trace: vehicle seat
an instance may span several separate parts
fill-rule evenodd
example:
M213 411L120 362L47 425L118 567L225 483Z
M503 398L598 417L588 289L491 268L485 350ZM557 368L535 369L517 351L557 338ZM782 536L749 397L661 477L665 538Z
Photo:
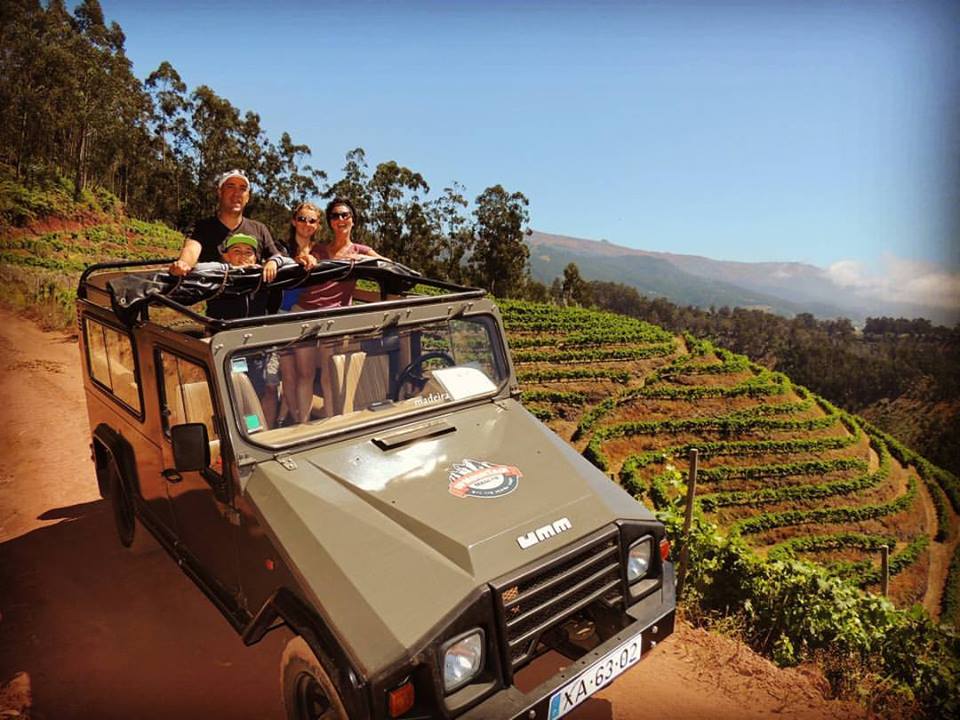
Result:
M355 387L348 387L346 395L353 398L353 405L355 409L365 409L374 403L388 399L390 381L389 364L389 357L383 354L369 355L361 352L355 354L354 361L360 366Z
M267 425L261 402L249 377L243 372L233 372L232 379L238 405L238 411L245 426L250 432L254 432L267 429ZM246 418L256 418L256 422L250 421Z
M375 402L387 399L389 390L389 359L387 355L369 355L361 350L333 356L333 381L335 397L335 407L338 413L348 413L360 409L365 409Z

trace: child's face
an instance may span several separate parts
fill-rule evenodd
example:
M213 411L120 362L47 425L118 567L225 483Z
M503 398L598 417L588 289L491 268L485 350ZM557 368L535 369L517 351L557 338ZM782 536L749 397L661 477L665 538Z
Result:
M255 249L251 246L243 243L239 243L227 249L223 254L223 259L231 265L236 267L251 266L256 264L256 256Z

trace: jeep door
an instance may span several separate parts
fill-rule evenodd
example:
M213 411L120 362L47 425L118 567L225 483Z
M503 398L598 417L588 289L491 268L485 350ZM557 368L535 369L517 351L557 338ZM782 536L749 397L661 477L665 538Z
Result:
M158 348L156 358L164 433L163 454L168 494L173 511L175 532L186 560L192 564L203 581L228 602L236 598L238 587L236 549L236 528L231 519L237 516L229 503L228 484L223 472L220 446L223 424L216 405L208 372L204 364L196 358L189 358L170 349ZM206 426L210 445L210 464L201 471L179 472L175 470L172 446L170 439L170 428L181 423L202 423Z
M80 341L86 365L85 389L91 430L105 426L118 433L133 451L133 476L125 478L133 491L138 492L140 508L151 525L168 529L172 523L172 514L162 474L160 449L153 440L156 436L156 400L152 391L149 341L139 336L135 337L120 325L109 322L106 314L92 308L83 308Z

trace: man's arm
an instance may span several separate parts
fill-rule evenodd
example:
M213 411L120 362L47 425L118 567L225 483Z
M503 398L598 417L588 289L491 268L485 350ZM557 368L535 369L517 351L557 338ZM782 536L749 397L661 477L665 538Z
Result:
M171 264L168 271L175 276L182 276L188 274L197 263L201 252L202 246L198 241L191 238L185 240L178 259Z

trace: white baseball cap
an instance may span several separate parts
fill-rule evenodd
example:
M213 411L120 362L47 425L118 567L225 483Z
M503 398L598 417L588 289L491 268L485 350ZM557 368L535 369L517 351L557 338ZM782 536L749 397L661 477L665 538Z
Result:
M235 177L243 179L246 183L248 188L250 187L250 181L244 172L238 169L234 169L223 173L217 178L217 186L218 191L226 181Z

